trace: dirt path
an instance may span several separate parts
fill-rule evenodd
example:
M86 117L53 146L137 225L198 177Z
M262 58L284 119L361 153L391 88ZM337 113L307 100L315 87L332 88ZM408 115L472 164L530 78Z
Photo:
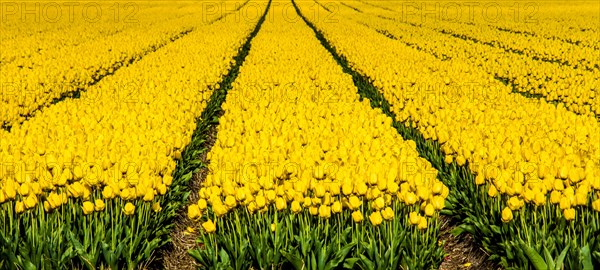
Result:
M470 234L464 234L457 237L451 234L452 230L456 227L448 217L443 216L440 218L441 222L440 241L445 241L444 251L447 254L439 269L444 270L472 269L475 270L483 269L490 270L501 270L502 268L492 262L487 260L489 256L473 238Z
M162 269L191 270L198 269L198 263L188 254L188 250L200 247L196 241L199 237L200 224L191 220L187 216L187 207L183 207L179 213L175 222L175 227L171 235L172 242L165 249L161 250L160 255L162 259ZM191 192L189 197L187 205L198 202L198 191L208 172L207 168L203 167L193 178L190 182L190 188ZM200 158L203 164L207 164L206 156L214 144L216 139L216 128L214 125L209 131L205 145L205 151ZM193 232L188 231L188 228L193 228Z

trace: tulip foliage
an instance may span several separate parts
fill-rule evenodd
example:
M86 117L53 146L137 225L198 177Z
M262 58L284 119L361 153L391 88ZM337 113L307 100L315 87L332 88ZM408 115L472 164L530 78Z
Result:
M154 250L167 243L173 217L187 195L188 183L195 169L193 156L197 156L200 144L194 141L197 122L215 88L219 86L234 63L233 59L256 25L258 19L241 22L231 20L222 20L200 27L186 36L169 44L128 67L120 70L89 88L76 99L66 99L42 111L21 125L13 127L10 132L4 131L0 142L0 159L3 163L0 178L0 269L44 269L89 268L134 269L150 258ZM131 98L125 101L114 97L125 91L133 91Z
M334 25L316 21L315 25L339 55L343 56L370 90L364 94L375 100L402 125L401 132L405 137L416 140L420 153L441 171L442 179L450 188L447 207L443 212L459 219L463 224L457 232L467 231L483 242L483 247L506 268L533 268L542 255L548 263L553 258L564 257L563 266L568 269L589 269L591 261L596 267L600 261L599 219L600 215L600 126L595 118L570 112L562 104L554 105L541 100L523 97L478 66L466 64L462 59L439 59L445 51L427 52L388 36L367 25L344 18ZM303 12L309 13L309 5L297 2ZM327 9L318 10L327 14Z
M201 242L203 247L190 252L203 266L243 269L253 266L260 268L330 269L335 268L396 269L400 267L411 269L425 269L435 267L442 261L442 249L437 244L439 233L438 215L450 190L438 180L438 172L418 154L415 143L403 139L392 126L392 119L378 110L373 110L366 99L361 102L352 80L321 45L313 32L296 14L284 17L282 5L275 2L255 39L251 42L251 49L222 106L224 114L219 120L216 141L208 155L209 171L199 191L199 200L188 206L188 216L202 228Z

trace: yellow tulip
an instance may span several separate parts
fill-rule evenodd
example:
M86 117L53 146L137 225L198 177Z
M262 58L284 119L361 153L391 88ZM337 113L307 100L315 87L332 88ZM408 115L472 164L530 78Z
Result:
M29 183L24 183L22 184L21 184L18 190L18 193L22 196L24 197L28 195L29 193Z
M444 190L444 184L438 181L433 185L432 192L435 194L442 194Z
M148 189L148 190L144 195L143 200L147 202L152 201L154 198L154 190L152 189Z
M200 218L202 214L200 209L199 208L197 204L190 204L192 205L188 206L188 218L194 220Z
M382 217L381 213L378 211L376 211L370 214L369 219L372 225L376 226L382 223L383 220Z
M302 212L302 207L298 201L293 201L291 205L291 211L296 214L300 212L301 210Z
M379 197L374 201L373 206L376 210L379 210L385 207L385 201L383 197Z
M600 212L600 199L596 199L596 200L592 202L592 207L596 212Z
M525 192L524 192L521 194L525 202L532 202L535 197L535 193L530 189L526 189Z
M49 203L47 202L49 201L44 201L43 205L45 212L50 212L52 209Z
M417 197L413 192L408 192L404 198L404 201L406 205L412 205L416 203L417 201Z
M575 196L575 204L578 205L586 205L588 200L587 199L588 194L586 193L578 192Z
M172 184L173 178L171 175L167 175L163 176L163 182L166 186L170 186Z
M490 185L490 186L488 190L488 196L492 197L493 198L497 196L498 194L498 192L495 186L494 185Z
M565 218L567 221L574 220L576 214L575 209L571 208L568 208L563 210L563 214Z
M456 163L460 166L462 166L466 164L466 160L464 156L460 155L459 154L456 158Z
M485 178L483 174L478 174L475 178L475 184L477 185L481 185L485 183Z
M560 204L559 202L560 209L564 210L570 208L571 208L571 203L568 197L564 197L564 196L560 198Z
M432 199L431 203L433 206L435 210L440 210L444 208L445 204L444 198L440 196L434 196Z
M303 201L303 207L308 208L306 207L310 207L312 205L312 201L310 197L305 197Z
M451 164L453 161L453 156L449 155L446 155L444 159L444 162L447 164Z
M95 209L94 203L93 203L89 201L85 201L84 203L83 201L83 207L82 205L83 213L86 215L90 214L94 212L94 207Z
M266 198L268 203L269 203L273 202L276 198L277 195L275 191L273 190L268 190L266 193Z
M161 207L159 202L155 202L152 206L153 211L157 213L162 211L162 207Z
M432 204L427 204L424 211L426 216L430 217L434 215L435 209Z
M399 188L399 185L397 183L393 182L389 183L388 183L387 187L387 191L391 194L393 194L397 192L398 192Z
M351 210L353 210L357 209L362 205L362 201L356 196L351 196L349 200L349 206Z
M342 186L342 193L346 196L348 196L352 194L353 190L353 186L351 182L345 182Z
M550 197L550 201L552 204L556 204L560 203L561 197L561 193L555 190L551 192Z
M340 213L342 210L342 204L338 201L336 201L332 204L331 209L333 213Z
M363 182L361 182L357 184L359 185L355 185L355 193L358 195L364 195L366 194L368 190L368 186Z
M564 190L564 185L563 180L557 179L555 179L554 182L554 190L560 191Z
M364 218L362 214L359 210L357 210L352 213L352 217L354 222L358 223L362 222L362 221Z
M213 205L213 211L217 217L219 217L223 216L228 213L228 210L226 206L222 204L218 203ZM259 207L258 210L261 210L264 206L263 207Z
M331 215L331 210L329 206L321 205L319 208L319 216L322 218L329 218Z
M265 207L266 203L266 198L263 196L259 196L261 195L257 196L256 195L255 202L256 200L256 204L259 209Z
M538 206L542 206L546 204L546 197L543 193L539 192L537 192L536 194L535 192L534 203Z
M197 204L200 210L206 210L207 208L207 201L204 199L199 199Z
M123 209L124 214L129 216L134 214L136 206L131 203L126 203L126 204Z
M214 233L216 230L216 224L211 220L209 220L203 223L202 222L202 226L207 233Z
M18 214L24 212L25 208L25 206L23 202L21 201L17 201L15 205L15 212Z
M244 190L242 189L237 189L235 195L235 199L240 202L241 202L246 198L246 194Z
M382 217L386 220L392 220L394 217L394 212L392 208L388 207L386 207L382 212Z
M409 220L412 225L417 225L419 223L421 216L416 212L410 212L409 216Z
M237 204L237 202L234 196L228 195L225 199L225 205L229 208L234 208Z
M115 197L115 194L111 186L105 186L102 192L102 195L104 199L111 199Z
M417 226L419 229L423 230L427 229L427 220L426 218L421 216Z
M94 210L100 212L98 211L103 211L105 209L105 205L104 201L100 199L96 199L94 203Z
M287 208L287 203L285 199L281 197L277 197L275 204L276 208L280 211Z
M502 221L505 223L510 222L513 218L513 214L510 207L505 207L502 212Z
M160 195L162 195L166 194L167 186L163 183L162 183L156 187L156 189Z
M56 208L62 204L62 201L61 196L54 192L51 192L48 196L47 201L49 204L50 208L52 208L52 209Z
M34 194L30 194L25 200L24 202L26 209L31 209L36 206L38 201L36 196Z

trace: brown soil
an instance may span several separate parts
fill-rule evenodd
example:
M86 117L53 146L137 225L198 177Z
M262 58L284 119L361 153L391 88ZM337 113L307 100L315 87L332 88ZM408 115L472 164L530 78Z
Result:
M488 260L489 256L473 238L470 234L463 234L456 237L451 232L456 227L452 222L450 218L442 216L441 219L441 227L440 240L445 242L444 250L446 254L444 260L440 266L439 270L449 270L468 269L477 270L481 269L492 270L500 270L503 268Z
M171 235L172 242L165 248L159 252L162 259L162 265L159 269L193 270L198 269L199 265L194 258L189 255L187 251L199 247L200 244L196 242L199 236L198 232L202 229L199 223L190 220L187 216L187 207L183 207L178 214L175 223L175 227ZM193 178L190 184L191 193L188 199L188 204L196 203L198 200L198 191L208 172L208 168L202 168ZM206 151L200 158L205 165L207 161L206 155L214 144L216 140L216 127L213 126L209 131L207 140L205 144ZM193 228L194 232L188 232L188 227Z

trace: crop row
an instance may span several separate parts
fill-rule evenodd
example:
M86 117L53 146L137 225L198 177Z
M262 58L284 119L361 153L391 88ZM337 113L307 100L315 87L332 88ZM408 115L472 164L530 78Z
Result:
M434 55L442 60L453 61L479 67L490 75L513 85L516 91L533 95L539 95L550 101L557 101L564 102L569 110L582 114L600 115L600 103L597 98L600 79L600 71L587 71L549 62L533 59L529 56L507 52L502 49L475 42L465 40L424 27L420 27L374 16L372 14L378 14L376 9L367 7L361 7L362 14L351 9L341 10L339 14L349 18L353 18L377 30L381 33L415 48Z
M445 21L441 19L441 14L450 17L455 13L446 8L443 12L438 7L437 12L431 12L432 7L425 4L418 5L416 9L417 16L409 15L414 13L415 8L401 2L392 2L388 10L379 9L382 16L392 18L419 26L427 27L466 38L492 44L508 51L515 51L542 60L556 62L579 69L596 70L600 68L598 57L598 50L592 47L583 46L554 39L548 39L532 35L517 34L500 29L493 24L497 21L511 21L523 25L527 24L534 27L542 24L535 22L540 16L530 16L532 21L522 20L510 20L515 12L520 11L522 15L531 13L526 10L518 10L526 8L522 5L530 5L529 11L539 9L547 4L540 4L535 2L521 3L521 8L515 3L510 7L493 2L485 3L478 3L484 15L493 17L490 23L485 23L481 19L467 22L450 20ZM597 24L589 23L598 19L594 15L587 13L586 17L590 32L585 35L593 35L598 32ZM598 9L593 4L587 3L579 7L580 13L590 9ZM438 15L438 19L431 19L433 15ZM509 15L505 14L509 10L514 11ZM453 2L448 2L452 5L457 5ZM428 13L430 18L426 19Z
M361 102L351 77L347 75L296 13L284 12L283 4L274 2L260 31L251 44L251 50L222 106L224 113L219 120L216 142L208 154L209 170L199 191L199 200L188 207L188 216L202 226L201 238L202 248L190 252L205 267L231 267L235 269L262 268L328 269L337 268L395 269L399 267L422 269L437 266L442 258L442 250L437 244L439 233L438 211L442 209L449 190L437 179L438 173L427 161L419 157L415 143L403 139L392 126L392 119L371 107L366 99ZM281 94L272 99L262 99L264 89L253 87L255 82L273 82L271 91ZM332 86L331 99L336 101L325 103L309 94L317 90L328 91ZM236 102L239 100L258 100L254 103Z
M73 46L57 46L49 49L40 54L33 54L2 66L2 76L0 82L2 93L0 100L3 109L0 115L0 123L4 126L10 127L19 124L39 111L66 97L78 96L79 92L84 91L105 77L110 75L120 68L138 60L194 30L217 19L223 15L219 12L203 13L204 6L191 6L186 8L189 14L180 14L176 16L154 9L155 20L137 24L112 35L106 35L102 38L92 40ZM19 42L19 46L33 50L40 41L35 36L29 44ZM59 42L75 34L65 30L57 33ZM231 6L239 6L243 1L229 2ZM102 24L94 25L101 28Z
M230 68L239 48L254 28L256 21L241 22L221 20L170 44L91 87L77 99L67 99L48 108L22 125L4 133L0 145L2 172L0 176L0 254L9 261L0 261L0 267L21 268L56 269L70 267L87 267L136 268L144 260L149 259L155 249L166 243L175 213L184 198L191 175L178 175L174 170L187 164L180 163L182 152L189 143L197 121L212 91ZM113 98L117 93L128 90L119 87L132 87L131 99L124 101Z
M506 266L530 266L524 250L531 248L541 254L543 245L550 250L550 254L557 257L563 249L570 249L564 264L570 269L580 268L580 252L598 249L598 222L600 207L600 166L598 162L600 155L600 128L595 119L574 114L560 105L555 106L539 100L531 100L517 94L476 66L466 66L459 62L441 60L384 36L365 26L345 19L334 25L323 23L315 24L335 49L361 74L367 77L389 103L396 119L407 127L409 138L423 141L423 153L442 151L443 156L429 155L428 160L440 170L450 168L445 182L451 189L448 214L459 216L470 231L483 242L485 248ZM596 262L600 261L600 254L587 252ZM532 231L530 221L539 224Z

